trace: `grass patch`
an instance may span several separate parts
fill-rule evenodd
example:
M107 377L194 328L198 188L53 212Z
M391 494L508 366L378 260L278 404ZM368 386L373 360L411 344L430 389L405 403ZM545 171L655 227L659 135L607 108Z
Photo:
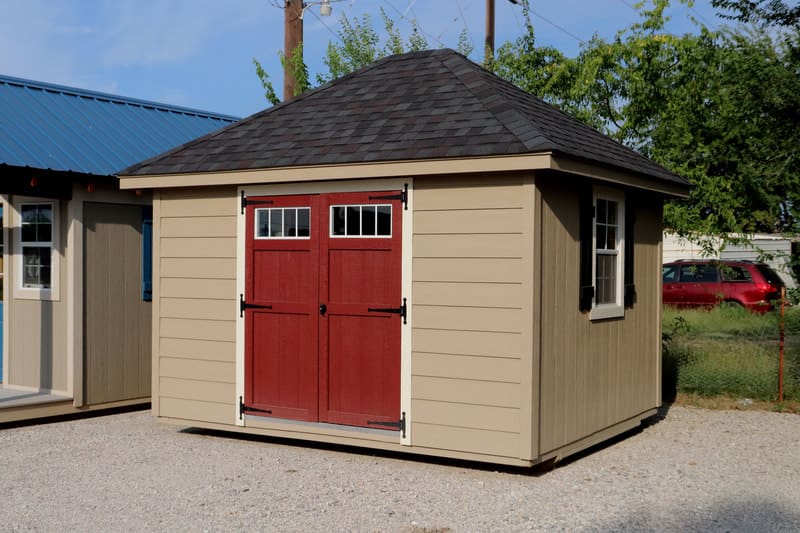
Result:
M800 401L769 402L754 400L751 402L747 402L740 398L735 398L728 396L715 396L711 397L698 395L699 394L678 393L674 403L676 405L709 409L726 410L757 411L766 411L783 412L796 414L800 414Z
M719 308L709 311L664 309L663 317L664 344L663 365L665 401L673 401L676 394L700 397L716 397L743 398L765 402L774 402L778 397L779 338L779 315L775 312L757 316L740 309ZM800 309L793 308L787 314L787 338L784 369L784 399L788 401L800 401ZM791 319L791 330L788 324Z

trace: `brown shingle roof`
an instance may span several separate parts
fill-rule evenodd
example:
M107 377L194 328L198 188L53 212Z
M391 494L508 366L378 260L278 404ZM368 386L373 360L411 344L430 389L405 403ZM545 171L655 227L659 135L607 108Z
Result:
M687 181L491 73L452 50L434 50L391 56L296 98L246 118L226 128L124 170L121 175L191 173L301 166L525 154L549 151L635 172L675 184L688 185Z

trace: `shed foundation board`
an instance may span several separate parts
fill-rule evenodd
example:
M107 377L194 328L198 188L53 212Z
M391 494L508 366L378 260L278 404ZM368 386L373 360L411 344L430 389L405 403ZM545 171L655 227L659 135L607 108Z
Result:
M201 422L176 418L159 417L159 421L172 425L252 435L289 439L293 441L312 442L349 446L364 449L374 449L412 455L419 455L449 459L455 459L512 466L527 467L534 466L536 462L522 460L511 457L505 457L423 447L402 445L398 442L387 442L368 440L363 438L343 436L330 434L315 433L311 436L307 433L296 431L236 426L206 422Z
M15 405L0 406L0 424L18 422L67 415L78 415L125 407L138 406L145 408L149 405L149 398L122 401L83 407L75 407L73 399L60 396L40 402L21 402Z

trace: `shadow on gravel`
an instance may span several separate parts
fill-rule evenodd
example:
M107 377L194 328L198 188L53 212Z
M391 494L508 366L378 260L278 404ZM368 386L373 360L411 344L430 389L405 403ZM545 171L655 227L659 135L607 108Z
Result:
M659 516L645 512L611 523L600 523L595 525L597 530L610 531L652 531L657 530L682 531L800 531L800 513L796 510L790 509L776 502L748 500L749 501L726 501L717 506L702 508L691 506L685 508L675 509L667 516Z
M0 423L0 430L11 428L16 428L63 422L107 416L151 409L150 403L133 405L104 409L89 410L81 412L76 412L62 415L6 422Z
M517 475L537 477L547 474L555 469L572 463L599 451L617 444L642 432L645 428L656 424L666 418L671 405L662 405L656 414L644 420L640 426L568 457L558 462L552 460L530 467L520 467L481 462L382 450L360 447L249 434L199 428L187 428L180 431L187 434L294 447L304 449L313 449L330 451L338 453L377 457L413 463L423 463L463 469L498 472Z

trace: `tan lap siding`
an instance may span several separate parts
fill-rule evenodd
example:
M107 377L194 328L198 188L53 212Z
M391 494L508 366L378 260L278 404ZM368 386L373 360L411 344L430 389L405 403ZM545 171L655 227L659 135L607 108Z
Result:
M236 218L238 214L236 190L232 188L218 189L168 190L162 192L158 211L157 258L160 273L156 295L159 309L158 362L158 416L234 424L235 384L236 277Z
M541 454L549 452L656 407L660 375L660 269L661 210L660 201L640 198L626 207L635 209L635 283L639 299L632 309L626 309L624 319L592 320L578 310L579 248L578 187L561 185L558 178L536 178L542 195L541 217L542 269L541 334L541 409L540 416Z
M529 381L523 378L526 367L524 359L530 354L525 328L530 329L530 297L526 297L524 285L531 261L524 242L531 239L531 228L525 227L523 177L493 175L476 178L416 179L414 192L413 263L412 414L412 445L520 458L522 419L529 416L529 410L522 408Z

